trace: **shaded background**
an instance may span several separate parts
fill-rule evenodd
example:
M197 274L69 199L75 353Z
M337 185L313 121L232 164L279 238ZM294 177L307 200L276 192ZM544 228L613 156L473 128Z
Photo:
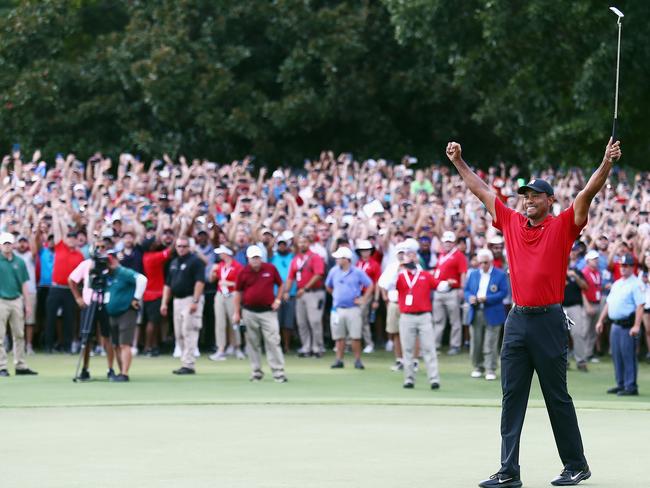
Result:
M616 18L602 1L510 0L415 0L351 1L269 0L29 1L0 0L0 146L5 154L16 141L28 152L39 147L50 161L56 152L72 151L84 159L97 150L113 156L124 150L150 158L166 152L226 162L253 153L265 165L299 165L323 149L353 152L357 158L414 155L424 162L443 160L446 141L457 138L472 161L483 166L501 160L524 165L590 166L598 162L611 129L617 32ZM628 167L648 168L650 88L650 1L636 0L616 4L624 13L619 127Z

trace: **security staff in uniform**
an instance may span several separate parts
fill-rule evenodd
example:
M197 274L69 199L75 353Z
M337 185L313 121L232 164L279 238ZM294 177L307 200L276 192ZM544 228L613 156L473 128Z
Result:
M194 352L198 345L199 332L202 325L202 317L204 301L203 292L205 281L205 264L200 258L190 252L188 237L179 237L176 242L177 257L171 261L164 288L160 311L162 316L167 316L169 299L173 297L173 322L180 344L182 367L173 371L174 374L183 375L195 374L195 359Z
M241 320L246 329L246 345L252 368L251 381L260 381L263 377L261 361L263 345L274 380L279 383L287 383L284 367L284 358L280 344L280 336L277 312L281 304L281 299L283 292L283 285L278 270L271 264L263 262L263 251L258 245L252 245L247 248L246 254L249 264L240 271L237 277L233 308L233 324L239 324ZM274 291L278 286L277 297Z
M397 277L396 287L400 311L399 328L403 353L404 387L409 389L414 388L415 378L414 362L416 343L418 337L420 342L420 350L424 360L431 390L437 390L440 386L440 382L433 327L431 293L436 288L436 281L432 274L420 268L416 240L414 246L409 247L404 258L404 263Z
M344 367L343 358L344 354L346 337L350 339L355 360L355 369L365 369L361 359L361 340L363 325L362 311L370 300L373 290L373 282L361 268L352 266L353 253L349 248L342 246L331 256L337 260L337 265L330 270L325 282L327 291L333 296L333 305L336 309L338 320L332 324L332 338L336 343L336 360L330 367L334 369Z
M607 393L622 396L638 396L637 376L638 366L636 351L644 311L645 297L641 280L633 274L634 258L631 254L625 254L620 260L621 277L612 286L606 302L597 324L597 330L600 334L604 328L604 321L607 316L612 323L610 334L611 353L615 369L616 386L609 389Z
M29 303L24 300L29 292L28 284L29 276L24 261L13 253L14 235L4 232L0 236L0 274L1 278L0 283L0 377L6 377L10 375L7 369L7 353L4 346L5 335L8 323L12 331L15 371L16 375L36 375L37 373L28 368L24 360L25 352L24 330L25 326L25 314L29 315L31 312Z
M600 166L579 193L571 206L556 217L549 214L554 200L553 188L545 180L533 179L517 191L523 195L524 216L506 207L496 196L494 190L472 171L462 158L460 144L449 142L446 153L469 188L483 203L493 219L493 225L504 234L510 266L513 298L515 303L506 320L502 356L502 386L503 394L501 428L501 470L479 484L483 488L496 487L507 488L520 487L519 445L533 372L537 372L551 422L556 443L564 468L560 475L550 482L554 485L574 485L592 476L585 458L574 406L567 389L568 320L561 307L571 247L586 223L591 201L604 185L614 161L621 157L620 143L609 140Z

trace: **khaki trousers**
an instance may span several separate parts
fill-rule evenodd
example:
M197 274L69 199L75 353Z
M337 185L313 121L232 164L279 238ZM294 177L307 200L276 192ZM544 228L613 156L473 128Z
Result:
M594 355L595 346L597 341L596 325L602 309L601 303L591 303L595 313L592 315L588 315L585 310L586 343L586 357L589 358ZM647 306L650 304L646 304L646 308Z
M498 364L498 357L500 350L499 345L499 341L502 325L494 326L488 326L483 310L477 309L475 312L474 318L470 328L470 356L472 360L472 365L474 369L484 369L490 372L496 372Z
M25 349L24 332L24 311L23 298L21 297L12 300L0 299L0 369L7 369L7 352L4 346L4 341L8 322L11 329L13 340L13 344L14 364L17 369L25 369L27 366L24 360Z
M404 375L405 382L415 382L414 359L414 354L417 337L420 341L420 351L424 359L427 372L427 376L430 383L434 382L439 383L439 377L438 364L432 325L432 315L429 313L419 315L401 313L399 321L400 337L403 353Z
M322 353L324 349L323 336L323 322L322 324L325 296L325 290L310 292L306 292L300 297L296 297L296 319L303 352Z
M268 364L271 369L274 378L280 377L284 376L284 358L280 344L279 324L277 317L277 312L272 311L264 312L254 312L244 309L242 310L242 320L246 328L246 346L248 355L251 361L251 365L253 373L262 372L261 356L262 358L262 343L264 346Z
M369 317L372 301L372 298L361 306L362 332L363 343L367 346L374 346L373 339L372 341L371 326L369 321Z
M451 327L449 343L450 347L460 348L462 336L461 311L460 300L457 289L453 289L447 292L434 292L433 309L433 317L436 348L440 348L443 334L447 319L449 319Z
M582 305L572 305L574 306L563 307L569 317L575 324L570 331L573 342L573 347L574 357L577 363L585 363L589 355L587 351L589 342L586 316Z
M224 351L228 343L228 338L234 337L234 344L230 344L239 348L241 345L241 337L239 331L232 331L232 318L234 310L233 303L233 295L226 296L220 292L216 292L214 305L215 317L215 334L216 344L219 351Z
M203 295L200 299L195 314L190 313L193 297L189 296L184 298L174 298L173 303L174 311L173 316L174 324L174 328L177 333L177 338L181 351L181 362L183 367L194 369L195 363L194 352L198 345L199 332L202 326L202 318L204 302Z

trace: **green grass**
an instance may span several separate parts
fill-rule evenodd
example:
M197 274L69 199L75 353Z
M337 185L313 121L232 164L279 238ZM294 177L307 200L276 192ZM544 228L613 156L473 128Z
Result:
M198 360L196 377L180 377L170 374L179 362L168 357L135 358L129 384L112 384L104 380L105 358L91 359L91 372L97 381L81 384L72 383L76 357L39 355L28 358L30 367L40 372L39 376L2 378L0 382L0 430L4 444L0 487L209 487L440 487L471 486L497 469L499 452L500 384L469 378L469 356L441 357L441 391L428 390L424 373L420 371L414 391L401 389L402 375L388 371L392 360L386 352L364 357L367 370L355 371L349 359L344 370L329 370L331 356L320 360L287 358L288 384L275 384L269 374L261 383L249 383L248 361L209 362L205 356ZM640 364L639 381L642 397L621 399L604 393L614 383L611 363L590 365L590 374L569 371L569 387L577 407L587 455L595 476L583 486L649 486L642 455L650 423L650 396L644 394L650 381L650 365ZM561 468L539 388L535 378L522 439L521 465L525 486L544 486Z

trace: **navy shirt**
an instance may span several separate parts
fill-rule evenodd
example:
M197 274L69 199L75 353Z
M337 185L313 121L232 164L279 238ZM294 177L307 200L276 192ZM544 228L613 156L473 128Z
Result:
M354 300L362 294L362 289L371 286L374 282L359 268L350 266L348 270L344 271L337 265L330 270L325 281L325 285L333 290L332 294L333 298L333 306L337 308L348 308L356 306Z

